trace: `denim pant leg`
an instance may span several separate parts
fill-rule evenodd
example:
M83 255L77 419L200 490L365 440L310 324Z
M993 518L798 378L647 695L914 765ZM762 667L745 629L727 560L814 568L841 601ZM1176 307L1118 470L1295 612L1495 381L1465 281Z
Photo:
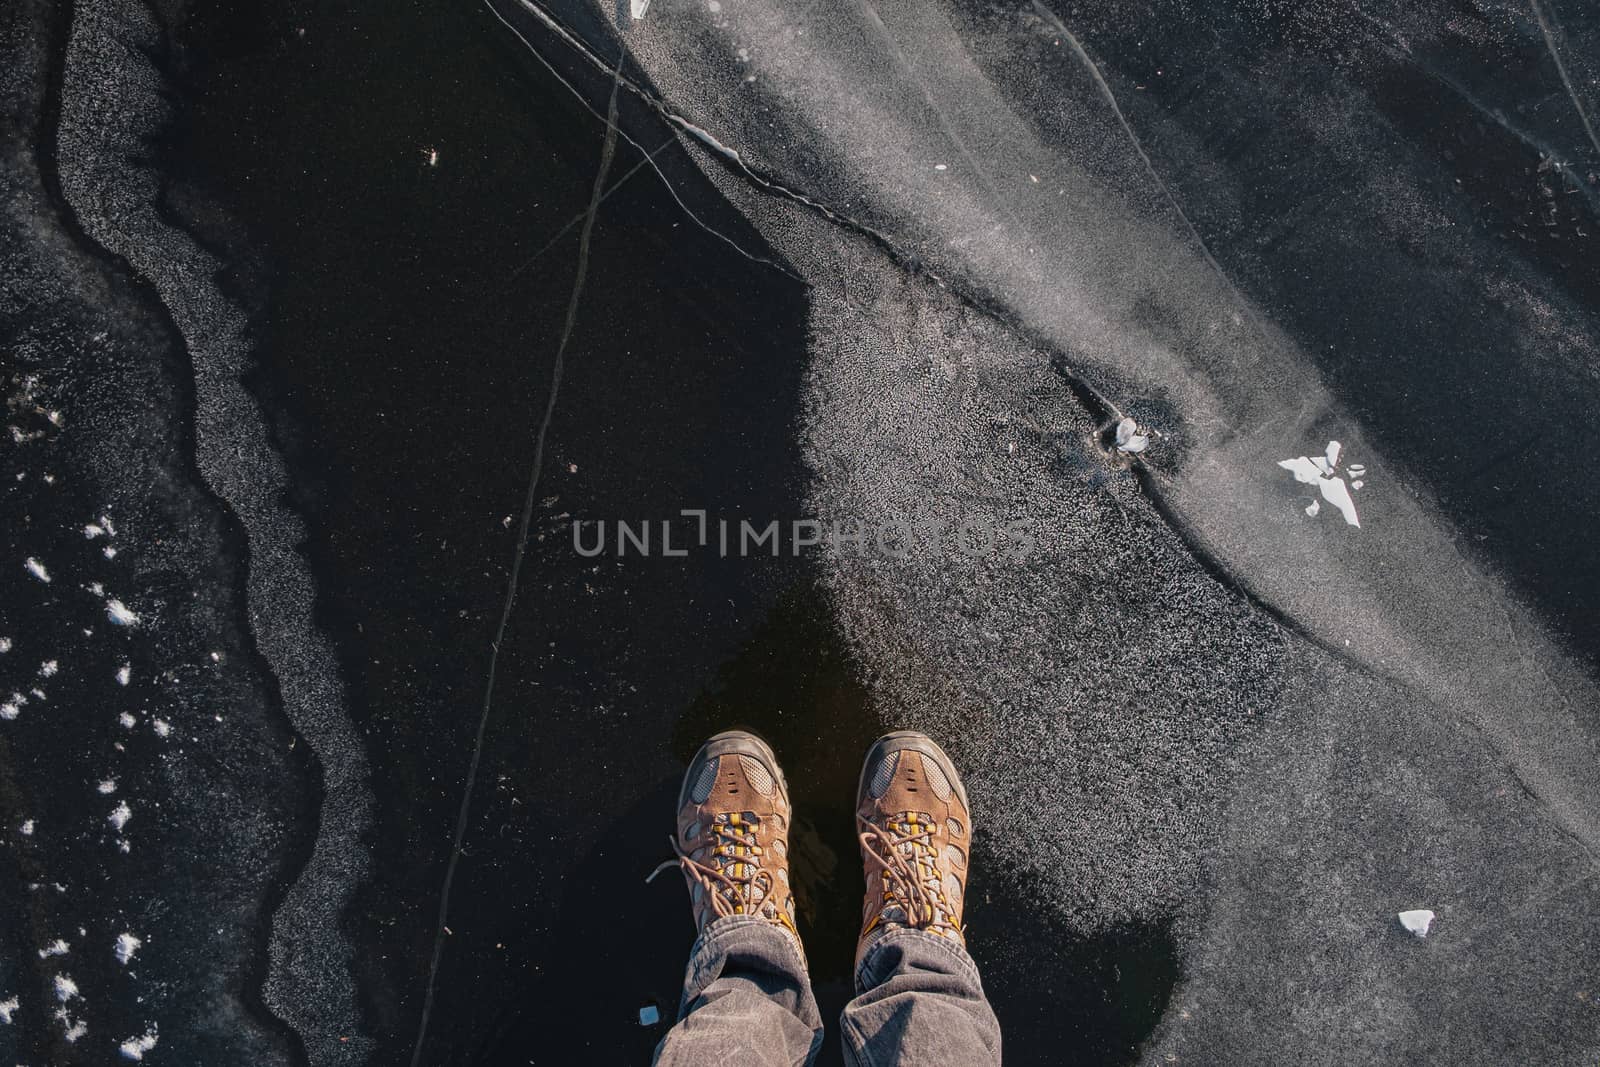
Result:
M688 967L677 1022L657 1046L654 1064L691 1067L734 1062L752 1067L791 1067L809 1062L820 1045L823 1031L803 956L793 940L776 925L758 916L729 916L709 923L697 942Z
M930 1064L976 1067L1001 1063L1000 1027L983 991L977 967L959 943L933 933L892 926L879 934L862 955L856 974L857 996L847 1005L840 1019L846 1062L867 1067L918 1067Z

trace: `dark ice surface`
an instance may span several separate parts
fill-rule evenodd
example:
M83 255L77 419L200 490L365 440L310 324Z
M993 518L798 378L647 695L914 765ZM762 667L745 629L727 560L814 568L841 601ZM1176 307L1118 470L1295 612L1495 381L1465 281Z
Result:
M0 1063L333 1064L644 1063L675 1001L693 930L676 873L657 878L680 770L706 733L742 723L770 738L796 791L795 880L817 994L830 1018L846 1000L861 885L849 810L859 757L882 729L914 725L944 740L966 774L978 824L968 934L1015 1063L1594 1063L1600 1055L1600 475L1600 9L1574 0L1488 3L651 0L301 5L222 0L14 0L0 8L0 918ZM845 539L791 551L794 522L909 533L908 552L860 552ZM653 554L576 551L573 522L652 524ZM781 554L719 552L717 527L783 526ZM1027 552L961 540L962 529L1024 531ZM1113 426L1126 415L1151 439L1146 452L1118 452ZM1338 463L1302 482L1279 462L1324 457L1337 440ZM1424 940L1397 922L1412 907L1437 913Z

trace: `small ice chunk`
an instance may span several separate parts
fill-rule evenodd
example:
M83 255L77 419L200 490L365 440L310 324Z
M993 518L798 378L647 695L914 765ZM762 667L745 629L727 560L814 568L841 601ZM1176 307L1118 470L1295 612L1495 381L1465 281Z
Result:
M102 551L105 558L109 560L115 558L118 550L113 546L107 545Z
M1313 500L1305 509L1306 514L1313 517L1319 514L1321 506L1321 500Z
M95 596L100 597L104 597L104 588L101 582L93 582L86 588Z
M1414 909L1398 913L1398 919L1403 928L1419 938L1425 938L1428 934L1436 914L1430 909Z
M1322 478L1318 484L1323 499L1340 510L1347 524L1359 528L1360 524L1352 498L1343 478Z
M29 557L24 564L26 570L39 580L47 583L52 580L46 568L40 561L33 557Z
M1336 440L1330 440L1327 445L1325 451L1326 459L1330 469L1337 467L1342 449L1342 445Z
M85 526L83 532L85 538L92 539L104 535L106 532L104 528L98 524L90 523Z
M1363 464L1350 464L1347 469L1352 476L1360 476L1364 475L1366 468Z
M646 14L650 0L630 0L630 10L631 18L636 21L642 20Z
M38 954L39 958L44 959L56 956L66 955L70 951L70 947L66 941L58 938L43 949L38 950Z
M38 674L43 677L51 677L58 673L59 666L57 660L50 660L42 662Z
M1362 489L1364 486L1364 481L1360 479L1355 479L1350 483L1352 488L1358 490Z
M3 703L0 703L0 720L14 720L19 716L21 703L22 703L17 695L13 694L12 698Z
M653 1004L647 1004L638 1008L638 1018L640 1026L652 1026L657 1024L660 1020L659 1008Z
M1292 472L1298 482L1309 484L1315 484L1321 480L1322 474L1319 468L1306 456L1279 461L1277 465Z
M131 668L129 664L123 664L116 673L116 679L119 685L123 686L127 686L131 679Z
M1144 451L1148 446L1149 436L1138 432L1138 426L1135 420L1129 417L1125 417L1117 423L1115 435L1116 448L1125 453L1138 453Z
M80 1019L74 1023L64 1010L58 1010L55 1016L68 1026L62 1034L68 1043L74 1043L86 1034L88 1029L86 1023Z
M157 736L164 738L168 737L171 732L171 725L164 720L158 718L152 721L152 727Z
M133 815L132 810L124 800L108 815L107 819L115 829L121 831Z
M121 712L118 718L119 724L126 728L133 728L136 724L135 716L128 712Z
M0 653L6 653L10 651L12 647L12 640L7 637L0 637Z
M139 616L116 599L110 599L107 604L107 614L111 621L119 625L130 626L136 626L139 622Z
M120 1053L124 1058L135 1061L140 1061L145 1053L154 1049L158 1042L158 1035L156 1026L152 1024L144 1035L124 1040L119 1046Z
M18 1010L20 1004L19 1000L15 995L5 1000L0 1001L0 1022L9 1025L13 1022L14 1013Z
M1309 457L1312 464L1316 466L1323 476L1328 476L1332 474L1334 468L1324 457L1318 456L1316 457Z
M117 936L114 946L114 953L121 964L126 965L131 961L134 955L142 945L142 940L127 931Z
M69 976L59 974L54 977L53 985L56 998L61 1002L65 1003L78 996L79 992L77 985Z
M25 836L33 836L35 829L35 820L29 819L23 822L19 828L19 832Z
M97 792L103 795L110 795L116 792L117 786L116 780L108 778L100 781L97 785Z

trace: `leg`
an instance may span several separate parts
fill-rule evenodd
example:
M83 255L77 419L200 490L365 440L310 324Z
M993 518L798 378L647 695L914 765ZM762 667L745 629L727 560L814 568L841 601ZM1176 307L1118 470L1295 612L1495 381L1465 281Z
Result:
M657 1048L655 1064L688 1067L735 1062L756 1067L788 1067L809 1062L822 1040L822 1023L811 991L804 960L788 937L759 916L733 916L712 922L701 935L687 970L679 1020Z
M841 1031L847 1062L868 1067L929 1064L998 1065L1001 1061L1000 1027L984 993L976 966L959 942L917 929L890 926L867 947L856 970L857 997L847 1005L841 1017Z
M1001 1053L1000 1029L983 991L976 965L966 952L962 922L970 849L970 810L961 779L944 751L927 736L906 730L880 737L867 754L858 788L857 820L867 880L863 930L856 954L856 996L840 1018L847 1061L872 1067L930 1064L999 1065Z
M822 1024L810 987L803 951L794 923L794 904L789 882L787 832L791 816L786 784L771 749L755 735L733 731L711 737L691 762L680 792L674 846L689 887L698 937L687 971L678 1021L656 1049L656 1064L694 1065L736 1062L765 1067L788 1067L809 1062L821 1042Z

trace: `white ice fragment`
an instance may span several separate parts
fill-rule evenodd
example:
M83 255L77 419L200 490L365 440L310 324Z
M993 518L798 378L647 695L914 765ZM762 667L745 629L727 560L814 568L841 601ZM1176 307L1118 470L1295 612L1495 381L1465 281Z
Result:
M934 165L934 169L941 172L946 171L948 168L947 164L940 164Z
M7 637L0 637L0 653L6 653L10 651L12 647L12 640Z
M158 1041L157 1027L152 1023L144 1035L127 1039L119 1044L119 1051L124 1058L136 1061L142 1060L144 1053L153 1050Z
M11 699L0 704L0 720L14 720L20 715L20 703L15 693Z
M1336 468L1338 464L1342 448L1341 444L1336 440L1330 440L1327 445L1325 452L1327 462L1330 468Z
M83 530L84 538L93 539L102 536L107 532L102 526L92 523L86 525Z
M1347 469L1352 476L1361 476L1365 474L1366 469L1364 465L1360 464L1350 464Z
M75 983L69 976L59 974L55 976L53 984L56 997L60 1002L65 1003L78 996L79 990Z
M100 781L96 786L97 792L103 795L110 795L116 792L117 786L116 780L108 778Z
M105 558L109 560L114 559L117 554L117 549L113 546L108 545L102 549Z
M100 597L104 597L104 588L101 582L93 582L86 588L95 596Z
M133 815L132 810L124 800L107 816L107 820L117 830L121 831Z
M86 1034L88 1029L86 1023L80 1019L74 1023L63 1009L56 1013L56 1017L61 1020L64 1024L68 1024L62 1035L68 1043L74 1043Z
M35 829L35 820L29 819L23 822L19 828L19 832L25 836L33 836Z
M650 0L630 0L630 12L632 19L636 21L641 20L645 17L649 4Z
M1321 478L1321 471L1306 457L1299 457L1280 461L1277 465L1292 472L1298 482L1309 484L1316 484Z
M1360 479L1355 479L1350 484L1352 489L1361 490L1364 486L1364 481Z
M116 679L119 685L126 686L129 684L131 677L131 667L127 664L123 664L116 673Z
M121 712L118 718L119 724L126 728L133 728L136 724L136 720L132 714L127 712Z
M62 939L57 939L43 949L38 950L38 954L39 958L44 959L68 954L70 947L66 941Z
M1313 500L1305 509L1305 513L1309 516L1315 517L1320 512L1321 504L1321 500Z
M1435 918L1435 913L1428 909L1415 909L1398 913L1398 919L1403 928L1419 938L1424 938L1428 935L1431 925Z
M1119 451L1126 453L1138 453L1144 451L1148 446L1149 436L1138 432L1138 426L1135 420L1129 417L1125 417L1117 423L1115 435L1115 443Z
M647 1004L638 1008L638 1018L640 1026L651 1026L656 1025L660 1019L659 1008L653 1004Z
M39 675L43 677L51 677L58 673L58 660L49 660L43 662L39 669Z
M1323 476L1327 476L1331 475L1333 471L1333 466L1323 457L1318 456L1314 457L1309 457L1310 461L1319 471Z
M107 614L111 621L119 625L130 626L136 626L139 622L139 616L116 599L111 599L107 604Z
M110 535L115 536L117 531L113 523L107 514L100 517L99 523L106 531Z
M130 962L134 955L142 945L142 940L127 931L118 935L114 945L114 953L121 964L126 965Z
M1335 477L1320 479L1319 488L1323 499L1339 509L1348 525L1359 528L1360 524L1352 498L1343 479Z
M171 732L171 725L164 720L158 718L152 721L152 727L157 736L164 738L168 737Z
M15 995L3 1001L0 1001L0 1022L9 1025L13 1022L14 1013L19 1009L19 1000Z
M52 580L46 568L40 561L33 557L29 557L24 564L26 570L39 580L47 583Z

